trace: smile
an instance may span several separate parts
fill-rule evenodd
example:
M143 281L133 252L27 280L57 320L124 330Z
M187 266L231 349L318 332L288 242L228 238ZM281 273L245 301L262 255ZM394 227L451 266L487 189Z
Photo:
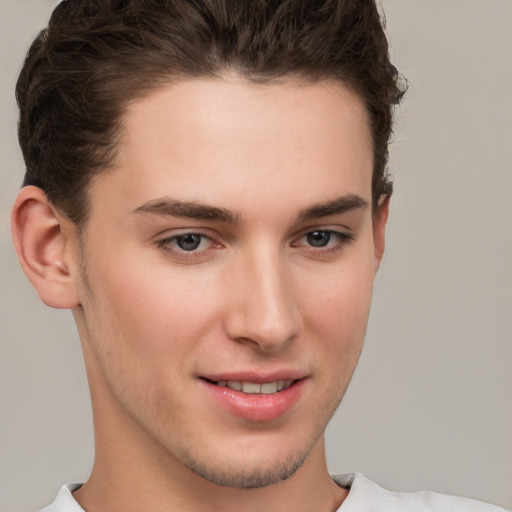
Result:
M200 379L208 396L212 398L214 402L231 415L246 421L260 423L272 421L292 411L300 400L310 380L305 375L298 372L289 372L285 375L269 376L240 374L225 375L207 378L203 377Z
M249 394L274 394L280 391L282 391L290 387L294 381L292 380L280 380L264 383L259 383L243 381L232 381L234 380L226 381L221 380L214 383L217 384L216 385Z

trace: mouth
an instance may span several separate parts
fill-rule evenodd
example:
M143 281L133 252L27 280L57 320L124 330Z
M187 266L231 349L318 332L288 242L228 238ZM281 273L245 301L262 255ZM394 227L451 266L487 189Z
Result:
M201 377L200 379L205 385L204 389L214 402L230 414L247 421L260 423L272 421L292 411L301 398L307 385L308 378L298 372L286 372L288 375L261 376L263 375L238 374Z
M215 385L248 394L256 394L271 395L287 389L296 381L290 379L288 380L277 380L269 382L261 383L246 381L238 381L232 380L226 381L222 380L216 381L212 381Z

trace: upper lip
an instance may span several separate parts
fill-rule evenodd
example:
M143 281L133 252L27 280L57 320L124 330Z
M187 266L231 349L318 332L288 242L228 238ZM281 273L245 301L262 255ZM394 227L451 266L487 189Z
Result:
M264 371L231 371L198 375L199 377L213 382L224 381L230 381L249 382L261 384L277 381L282 381L289 380L296 381L304 378L308 375L304 371L287 369L288 370Z

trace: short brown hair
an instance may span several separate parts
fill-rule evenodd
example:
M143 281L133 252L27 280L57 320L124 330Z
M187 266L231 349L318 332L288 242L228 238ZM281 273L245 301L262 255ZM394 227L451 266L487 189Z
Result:
M374 206L380 197L391 194L392 186L387 173L388 145L392 130L393 108L400 101L405 89L396 70L389 60L387 38L374 0L65 0L55 8L47 28L40 33L30 48L17 84L16 93L20 111L19 138L26 165L25 185L35 185L43 190L51 202L80 227L87 219L87 185L93 175L113 163L120 119L128 102L178 77L216 76L227 70L232 70L252 81L269 81L281 77L292 76L307 80L336 79L350 86L363 100L369 112L374 148L372 196Z

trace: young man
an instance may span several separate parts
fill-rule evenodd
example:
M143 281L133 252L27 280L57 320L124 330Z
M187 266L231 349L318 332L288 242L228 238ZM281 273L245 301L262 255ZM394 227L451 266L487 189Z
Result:
M72 309L80 334L91 391L97 455L91 476L85 484L64 487L47 511L242 510L494 510L476 502L429 493L411 495L387 493L360 475L329 476L325 463L324 430L347 388L359 356L367 321L374 277L382 257L391 186L385 172L393 108L402 95L375 5L371 1L298 2L68 0L57 6L47 30L34 41L18 83L21 143L28 171L12 212L13 236L20 263L46 305Z

